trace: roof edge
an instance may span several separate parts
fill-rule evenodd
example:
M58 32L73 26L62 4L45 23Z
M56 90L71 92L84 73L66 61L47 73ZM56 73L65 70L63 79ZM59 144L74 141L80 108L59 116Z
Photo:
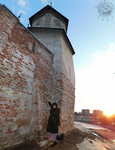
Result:
M28 27L28 30L32 31L30 30L33 29L37 29L44 30L42 29L51 30L55 30L59 31L57 30L62 31L63 34L66 39L69 43L69 45L71 49L72 55L76 54L75 53L75 52L71 43L65 31L63 30L65 29L57 28L47 28L33 27Z
M67 18L55 9L49 5L46 6L40 10L32 16L29 18L30 25L32 25L32 22L35 17L36 16L44 11L47 11L45 10L49 9L56 12L56 14L60 15L65 21L66 23L66 31L68 28L69 19Z

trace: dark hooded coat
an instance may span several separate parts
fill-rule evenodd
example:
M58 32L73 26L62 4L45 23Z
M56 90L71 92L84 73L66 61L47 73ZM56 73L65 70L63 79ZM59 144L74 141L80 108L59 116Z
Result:
M60 115L60 110L61 109L57 108L57 104L56 103L52 104L49 102L50 108L51 106L50 115L48 121L47 133L48 132L53 133L58 133L58 127L60 124L60 118L59 113ZM56 108L53 108L53 105L56 105Z

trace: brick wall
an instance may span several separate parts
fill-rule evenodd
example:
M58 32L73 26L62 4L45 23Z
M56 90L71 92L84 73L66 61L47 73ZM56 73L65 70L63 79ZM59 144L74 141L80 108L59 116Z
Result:
M35 38L31 35L25 27L21 25L19 21L5 6L1 6L0 9L0 149L14 145L18 144L29 138L29 140L36 139L38 142L46 140L46 131L45 131L47 123L49 109L47 101L51 101L53 93L54 85L53 68L52 70L53 55ZM34 50L33 54L32 51L33 43L35 43Z
M64 131L65 132L66 132L73 129L74 127L74 110L75 94L75 87L73 85L65 75L64 74L62 75L63 85L62 97L62 101L61 110L62 110L61 117L61 121L62 127Z
M75 89L74 87L64 73L60 73L55 69L53 67L53 59L54 57L51 52L36 39L19 21L5 6L0 5L0 149L11 146L19 144L26 140L30 140L35 139L41 146L47 142L47 133L46 135L47 122L49 115L49 109L48 101L56 101L61 109L61 125L64 133L70 130L74 127L74 109Z
M54 94L53 92L54 97L54 101L56 101L57 102L59 107L61 111L60 118L61 124L61 128L64 133L66 133L74 128L74 111L75 95L75 88L74 86L70 81L65 75L64 73L60 73L56 72L56 70L53 71L54 81L55 86L54 89Z

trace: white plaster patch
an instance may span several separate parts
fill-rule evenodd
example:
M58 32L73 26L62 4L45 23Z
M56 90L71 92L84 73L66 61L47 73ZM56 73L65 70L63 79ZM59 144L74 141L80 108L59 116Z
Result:
M20 135L25 135L29 133L30 131L30 127L26 127L25 129L25 127L21 127L19 131L20 133Z
M46 140L44 141L36 143L40 145L40 147L42 147L48 143L48 140Z

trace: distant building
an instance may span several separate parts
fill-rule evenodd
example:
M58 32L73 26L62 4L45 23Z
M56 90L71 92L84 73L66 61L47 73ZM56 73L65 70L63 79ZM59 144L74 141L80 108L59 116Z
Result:
M82 114L85 115L90 115L90 110L88 109L82 109Z
M83 109L82 112L79 113L75 112L75 117L74 115L75 121L85 122L86 123L90 123L91 121L90 110L88 109Z
M93 110L93 113L91 114L92 118L92 122L94 123L97 122L95 123L99 122L98 123L102 120L103 116L103 111L101 110Z
M93 114L94 116L98 116L98 117L103 115L103 111L99 110L93 110Z

